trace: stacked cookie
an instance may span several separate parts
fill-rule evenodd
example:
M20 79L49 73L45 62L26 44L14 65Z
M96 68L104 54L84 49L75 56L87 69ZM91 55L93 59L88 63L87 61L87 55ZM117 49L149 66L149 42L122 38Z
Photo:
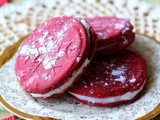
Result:
M141 56L128 50L123 50L132 44L135 38L135 34L133 32L133 27L128 20L112 17L102 17L81 19L73 17L68 17L64 16L51 19L43 23L34 30L21 45L18 52L18 56L16 60L15 71L18 80L23 89L35 98L45 99L57 97L68 91L72 95L78 100L86 104L100 106L111 106L131 101L138 97L145 84L146 74L146 62Z

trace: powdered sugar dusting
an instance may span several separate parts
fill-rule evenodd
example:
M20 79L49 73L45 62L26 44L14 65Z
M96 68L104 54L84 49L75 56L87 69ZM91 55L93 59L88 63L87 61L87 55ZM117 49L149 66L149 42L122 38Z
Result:
M50 42L53 38L53 36L49 36L48 39Z
M39 54L37 50L38 49L33 49L35 48L31 49L33 48L29 49L29 54L34 55L38 55Z
M126 67L122 65L122 66L117 67L117 68L112 70L111 72L111 76L117 77L116 78L112 80L117 81L124 83L126 81L126 77L125 73L127 69L126 68ZM110 66L114 66L116 65L112 65Z
M50 63L50 59L49 56L46 56L44 60L43 61L43 65L45 69L49 69L51 67Z
M115 25L115 29L121 29L125 27L123 24L116 23Z
M39 47L38 49L40 53L46 53L47 51L45 47Z
M38 40L38 42L41 44L39 45L43 45L45 40L44 38L40 37Z
M58 53L58 57L63 57L65 53L64 51L59 51Z
M52 66L53 65L49 62L43 67L46 69L50 69Z
M44 23L45 27L48 23L46 22Z
M103 84L106 86L108 86L108 83Z
M137 80L135 78L131 78L129 81L131 83L133 83Z
M30 38L29 42L33 41L34 40L35 41L31 43L32 45L33 46L27 45L22 46L21 51L20 49L20 54L21 54L32 57L33 56L44 55L45 58L38 57L38 61L42 61L44 58L44 61L42 62L45 69L49 69L55 64L58 59L59 58L63 57L65 53L64 48L58 48L58 44L57 43L61 42L63 35L67 29L68 27L66 24L63 30L62 28L58 33L57 31L56 37L57 35L57 39L53 38L53 36L50 36L50 35L49 31L43 31L43 26L40 26L40 28L38 30L42 36L40 36L37 40L39 44L38 46L39 46L37 49L37 45L35 45L36 40L34 35L33 40L31 40ZM55 56L52 60L51 57L53 57L47 54L51 52L54 53L56 53L55 55ZM48 23L44 23L44 26L48 25ZM57 54L56 51L57 48L59 51ZM59 50L60 49L64 49L63 50ZM74 50L76 47L75 45Z
M47 31L43 33L43 39L45 39L49 33Z
M96 80L100 79L98 78L100 77L96 77Z
M64 31L63 30L59 32L57 32L57 36L60 37L63 35Z
M126 77L122 75L120 75L118 79L117 77L114 81L118 81L124 83L126 79Z
M124 70L112 70L112 73L111 74L115 76L115 75L119 75L124 74Z
M27 53L28 45L25 45L21 48L20 53L22 55Z
M77 46L75 45L70 49L74 50Z
M76 61L79 62L81 58L82 57L77 57Z
M47 48L49 52L54 46L54 42L50 40L49 42L48 40ZM52 38L51 37L51 39L52 39Z
M123 35L126 31L130 30L129 27L125 27L122 31L122 33Z

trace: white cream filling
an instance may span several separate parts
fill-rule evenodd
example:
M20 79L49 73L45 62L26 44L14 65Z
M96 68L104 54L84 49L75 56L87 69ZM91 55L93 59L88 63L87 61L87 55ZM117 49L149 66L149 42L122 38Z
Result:
M32 93L30 94L34 97L45 97L45 98L50 96L54 94L60 93L61 92L70 86L74 81L77 77L77 76L81 74L85 66L87 66L90 62L90 60L86 59L85 61L80 68L75 74L75 75L72 76L69 81L58 88L48 92L49 93L42 94Z
M117 101L129 100L133 99L143 88L145 84L145 81L142 86L137 90L133 92L128 92L122 95L113 97L101 98L89 97L77 94L70 92L68 92L77 98L81 100L84 100L89 102L96 103L105 104L119 102Z
M88 41L90 45L90 25L83 19L79 22L81 22L85 28L87 32L87 36L89 40L89 41Z
M30 94L34 97L45 97L46 98L53 95L54 94L55 94L59 93L66 89L70 86L71 86L71 85L74 81L83 71L84 67L86 67L90 62L89 58L88 60L87 58L82 65L76 73L71 77L69 81L58 88L48 92L49 93L41 94L36 93L32 93ZM89 42L90 40L90 35L89 31L90 27L89 24L86 23L85 20L81 20L81 22L84 26L87 32L88 38Z

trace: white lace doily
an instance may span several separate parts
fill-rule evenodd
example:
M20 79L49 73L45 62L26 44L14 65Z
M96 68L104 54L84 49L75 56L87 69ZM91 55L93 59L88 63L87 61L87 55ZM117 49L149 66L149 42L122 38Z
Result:
M137 100L136 101L129 104L125 104L120 106L112 107L108 107L104 108L100 107L95 107L82 104L72 98L72 97L67 95L63 95L62 97L54 99L48 101L44 101L40 100L36 101L29 95L23 91L21 87L20 87L15 75L14 66L16 56L11 59L1 70L0 68L0 80L1 82L0 87L0 91L1 95L5 101L18 110L27 113L34 115L41 116L56 118L67 120L76 120L80 119L95 120L103 120L101 119L108 120L130 120L138 118L144 115L145 115L152 110L159 104L160 96L160 62L156 62L160 60L160 45L153 41L148 38L141 35L137 35L136 40L136 41L132 46L130 49L142 55L147 60L148 66L148 72L147 87L145 91L143 91L143 95Z
M160 7L156 5L152 6L144 2L140 2L139 0L134 0L134 2L130 0L113 0L115 1L107 0L62 0L64 1L56 0L27 0L24 5L18 5L8 4L0 9L0 58L2 55L2 59L7 59L3 55L4 50L10 46L14 44L21 38L25 36L31 32L36 26L50 18L58 16L69 15L67 16L73 15L79 17L109 16L114 16L129 19L134 26L136 33L144 34L155 39L155 40L160 42ZM147 84L148 85L147 90L143 96L139 99L133 103L127 105L123 105L118 107L108 108L91 107L86 105L81 104L68 96L63 96L59 99L55 99L52 101L45 102L43 101L35 101L26 94L21 88L17 82L15 78L14 71L14 58L3 67L0 71L0 92L2 97L6 101L12 106L21 111L35 115L46 116L63 119L91 119L89 120L98 119L127 119L132 119L140 117L148 113L158 105L160 98L160 84L159 80L160 78L160 74L157 72L160 71L160 63L156 62L160 60L160 46L155 42L146 37L138 35L137 39L132 48L143 55L146 59L149 65L149 76Z
M56 0L28 0L22 5L18 5L8 4L1 8L0 9L0 56L6 48L11 45L18 41L20 38L26 35L32 31L36 26L50 18L58 16L68 15L69 16L71 15L81 17L105 16L113 16L125 18L131 21L135 28L135 31L141 34L145 34L156 39L158 41L160 41L160 7L155 5L150 5L144 2L140 2L140 0L133 0L135 1L129 0L85 0L62 0L64 1Z

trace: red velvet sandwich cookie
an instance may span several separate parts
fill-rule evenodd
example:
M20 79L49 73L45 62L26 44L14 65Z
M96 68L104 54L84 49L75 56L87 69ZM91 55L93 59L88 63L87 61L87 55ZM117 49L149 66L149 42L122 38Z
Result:
M95 31L98 37L98 44L96 49L95 56L100 56L113 53L126 48L132 44L135 38L135 34L132 32L133 28L133 27L130 22L124 19L112 17L98 17L96 18L88 18L86 19L89 24L91 24L91 25Z
M87 71L84 75L69 91L69 93L73 95L76 99L85 104L93 105L98 106L111 106L118 105L118 104L130 102L138 97L139 94L142 90L145 84L146 78L146 61L139 55L133 52L126 50L124 50L112 55L95 60L92 61Z
M87 22L83 19L79 20L75 18L71 17L59 17L48 20L36 28L26 39L21 45L19 49L15 67L16 75L19 82L23 89L34 97L43 99L47 98L56 97L63 93L77 81L83 73L90 62L93 56L96 46L97 41L96 36L93 30Z

